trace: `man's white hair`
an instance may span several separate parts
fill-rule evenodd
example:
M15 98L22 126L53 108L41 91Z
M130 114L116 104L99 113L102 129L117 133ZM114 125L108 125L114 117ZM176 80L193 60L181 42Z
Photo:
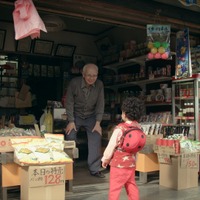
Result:
M89 64L84 65L83 70L84 75L85 73L87 70L87 69L92 68L96 70L98 73L98 69L97 65L96 65L92 63L87 63Z

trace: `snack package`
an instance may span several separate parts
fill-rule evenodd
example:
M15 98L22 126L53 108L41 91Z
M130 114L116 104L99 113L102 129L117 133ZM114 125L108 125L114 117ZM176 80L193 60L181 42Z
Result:
M64 151L64 145L62 137L58 135L57 136L47 135L47 138L32 138L28 140L24 141L25 140L12 140L11 142L14 149L14 161L18 164L23 166L24 165L36 165L55 164L59 164L63 163L72 162L72 160Z
M147 47L149 51L148 52L147 56L147 60L158 59L167 59L171 58L170 45L170 36L171 30L170 25L151 24L148 24L147 27Z

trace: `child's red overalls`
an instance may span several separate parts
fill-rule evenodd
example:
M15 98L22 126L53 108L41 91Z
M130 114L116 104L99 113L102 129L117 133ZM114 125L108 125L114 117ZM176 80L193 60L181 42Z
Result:
M110 165L110 181L109 196L109 200L118 200L119 198L122 187L125 186L126 191L128 196L128 200L139 200L139 191L135 181L135 154L127 153L128 152L123 152L119 150L116 150L111 160ZM118 129L120 125L123 131L124 127L123 126L124 123L119 124Z

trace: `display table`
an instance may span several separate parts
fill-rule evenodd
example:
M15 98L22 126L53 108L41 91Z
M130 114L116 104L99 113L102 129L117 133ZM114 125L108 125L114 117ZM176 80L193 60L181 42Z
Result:
M22 168L22 167L17 164L13 163L8 163L6 164L1 164L0 166L0 170L1 180L0 178L1 186L1 199L3 200L7 200L7 191L9 187L18 186L20 186L20 175ZM65 177L67 182L67 187L66 187L68 191L72 191L73 171L73 164L72 162L66 164L66 173Z
M136 167L136 171L140 172L139 173L139 180L144 183L148 182L147 181L147 176L148 172L152 172L159 171L160 167L159 166L158 158L156 153L152 153L146 154L139 153L137 154Z

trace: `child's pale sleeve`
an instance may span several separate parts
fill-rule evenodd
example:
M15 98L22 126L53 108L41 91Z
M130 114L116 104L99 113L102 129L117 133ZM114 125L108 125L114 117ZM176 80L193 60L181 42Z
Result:
M118 128L116 129L115 129L112 135L106 148L104 152L103 156L101 160L102 160L102 162L110 160L112 158L114 151L118 144L119 140L119 138L120 138L122 134L122 130Z

